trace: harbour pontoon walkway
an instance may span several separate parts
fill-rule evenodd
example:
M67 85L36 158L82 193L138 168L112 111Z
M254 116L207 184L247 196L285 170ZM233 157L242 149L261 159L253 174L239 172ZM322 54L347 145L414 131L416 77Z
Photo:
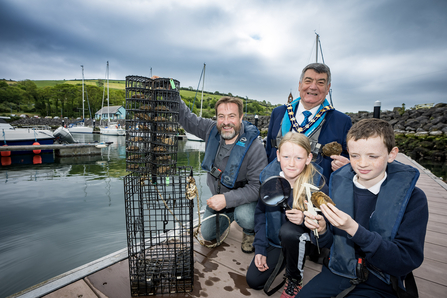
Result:
M250 254L244 254L241 250L242 231L237 225L233 224L229 236L221 246L213 249L209 249L201 246L195 241L194 254L195 261L194 270L195 279L193 292L184 294L165 294L158 297L242 297L246 296L255 297L267 297L263 291L258 291L248 288L245 279L247 269L254 255ZM428 199L430 213L425 244L425 259L421 267L414 271L420 297L447 297L447 185L420 166L404 155L398 154L398 161L417 167L421 173L417 186L424 190ZM94 298L98 297L121 298L131 298L127 258L121 257L128 252L124 250L117 254L109 256L85 266L82 270L74 270L75 274L84 274L75 281L48 294L43 294L45 298L62 297L73 297ZM304 282L307 282L321 270L321 266L308 260L306 264ZM24 291L20 297L32 297L41 296L37 290L48 287L48 282L36 287L34 291ZM121 260L103 269L95 269L105 262L110 262L114 258ZM53 279L53 282L63 282L64 276ZM279 298L281 290L270 297ZM280 274L275 283L279 281L283 274ZM87 274L81 272L92 272Z

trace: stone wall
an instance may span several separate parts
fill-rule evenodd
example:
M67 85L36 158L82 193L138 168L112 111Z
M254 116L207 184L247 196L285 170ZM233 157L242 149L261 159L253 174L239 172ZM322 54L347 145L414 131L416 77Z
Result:
M407 110L403 112L401 108L394 108L393 111L381 111L380 118L387 121L393 126L395 133L397 146L401 152L416 160L432 160L438 162L445 162L447 159L447 103L440 103L431 108L424 108ZM353 114L349 113L353 123L365 118L372 118L374 113L363 112L359 112Z
M393 111L381 111L380 118L389 122L393 127L397 135L434 136L447 136L447 103L440 103L431 108L425 108L409 110L402 112L402 108L394 108ZM353 123L365 118L373 118L373 112L359 112L357 113L347 113L351 118Z
M55 129L62 125L63 122L65 126L67 126L72 123L78 122L80 120L70 119L59 119L39 118L21 118L12 122L11 125L19 127L27 126L40 125L45 125L49 126L53 129ZM111 122L118 122L121 126L125 125L125 120L123 119L118 120L114 119L116 120L111 120ZM85 126L93 126L93 119L89 119L85 121ZM95 120L95 126L99 132L100 120ZM107 122L107 120L102 120L103 127Z

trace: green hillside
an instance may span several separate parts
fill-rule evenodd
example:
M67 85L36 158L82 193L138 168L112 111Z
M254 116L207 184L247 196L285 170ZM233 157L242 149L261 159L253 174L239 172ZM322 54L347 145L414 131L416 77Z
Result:
M62 116L72 118L82 116L82 80L36 80L12 81L0 80L0 115L7 116L11 114L22 114L43 116ZM104 92L107 82L101 79L88 79L84 80L85 88L85 97L86 101L84 109L85 117L93 117L94 113L102 107L105 96ZM125 80L109 80L110 105L120 105L125 106L126 99L125 84ZM241 98L244 102L244 112L250 114L269 115L275 106L271 105L270 102L262 102L252 99ZM223 96L234 96L230 93L226 94L215 91L214 93L204 91L203 98L202 117L212 118L215 114L214 107L217 100ZM187 105L197 114L199 114L201 93L195 91L188 88L181 88L180 95Z

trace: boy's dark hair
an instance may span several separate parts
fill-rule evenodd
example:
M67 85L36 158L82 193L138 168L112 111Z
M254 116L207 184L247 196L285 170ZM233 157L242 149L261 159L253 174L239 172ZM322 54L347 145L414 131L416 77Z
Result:
M395 138L393 129L389 123L383 120L374 118L368 119L363 119L353 125L347 134L346 140L347 142L352 139L356 141L360 139L367 139L370 137L382 137L385 145L387 148L389 154L395 146Z
M243 113L243 102L241 99L233 97L225 96L223 97L222 97L216 102L215 106L216 118L217 116L217 110L219 105L225 103L233 103L237 104L238 108L239 116L238 114L239 119Z

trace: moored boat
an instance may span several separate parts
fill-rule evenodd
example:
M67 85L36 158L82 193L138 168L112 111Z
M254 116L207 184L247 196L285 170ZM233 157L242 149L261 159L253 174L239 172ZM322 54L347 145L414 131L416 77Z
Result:
M68 128L69 132L72 133L86 133L90 134L94 132L92 127L85 126L84 106L84 69L83 65L81 65L82 71L82 120L75 123L70 124Z
M49 128L45 127L16 128L12 126L4 120L0 118L0 136L2 141L3 141L1 145L13 146L22 145L33 145L36 141L40 145L50 145L54 143L54 137L52 132ZM11 151L12 155L19 154L28 154L33 152L31 151Z
M108 108L104 107L104 95L105 91L103 94L103 105L102 109L98 112L101 116L101 120L102 119L102 115L106 110L107 112L107 125L103 127L101 125L100 130L100 134L106 135L125 136L126 132L124 128L117 122L110 122L110 115L112 111L115 112L116 107L112 107L112 109L111 110L109 99L109 63L107 60L107 68L106 73L107 79L106 77L107 83L107 107Z
M100 129L100 133L104 135L110 135L121 136L125 136L126 134L125 128L124 130L119 123L110 123L105 127L101 127Z

